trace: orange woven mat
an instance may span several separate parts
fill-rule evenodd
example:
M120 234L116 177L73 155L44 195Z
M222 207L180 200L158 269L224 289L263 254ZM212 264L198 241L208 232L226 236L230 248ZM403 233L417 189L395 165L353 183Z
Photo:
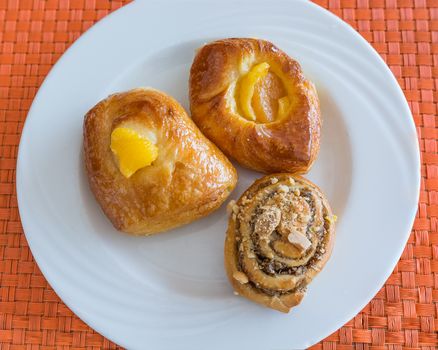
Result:
M438 60L438 0L316 0L318 4L328 9L352 25L374 46L386 61L397 78L409 102L417 127L422 155L422 185L418 212L411 236L398 265L384 286L371 302L351 321L311 349L369 349L378 350L417 349L430 350L438 348L438 122L437 114ZM114 349L118 347L91 329L67 308L50 287L36 265L25 239L18 214L15 186L15 167L20 134L27 112L39 86L50 69L67 47L95 22L128 1L90 0L0 0L0 240L0 349Z

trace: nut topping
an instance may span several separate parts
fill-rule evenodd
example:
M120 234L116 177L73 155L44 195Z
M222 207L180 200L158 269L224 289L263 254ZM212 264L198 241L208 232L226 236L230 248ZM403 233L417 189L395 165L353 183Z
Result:
M288 241L298 249L302 252L306 251L311 245L311 243L309 239L304 235L298 231L296 230L292 230L292 231L288 236Z

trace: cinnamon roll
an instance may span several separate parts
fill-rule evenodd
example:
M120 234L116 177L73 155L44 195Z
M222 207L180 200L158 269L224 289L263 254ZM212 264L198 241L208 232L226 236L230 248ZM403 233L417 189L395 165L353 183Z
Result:
M229 203L230 216L225 245L225 265L228 277L237 293L251 300L276 310L286 312L301 302L308 285L324 266L331 255L334 239L336 217L333 215L327 200L317 186L301 177L283 173L266 176L256 181L240 198L236 203Z

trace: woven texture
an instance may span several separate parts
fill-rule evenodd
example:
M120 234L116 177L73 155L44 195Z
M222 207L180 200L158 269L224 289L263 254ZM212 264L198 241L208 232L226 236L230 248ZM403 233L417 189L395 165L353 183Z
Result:
M325 340L314 346L311 350L348 349L392 350L405 349L433 350L438 348L438 122L437 114L438 60L438 0L316 0L318 4L328 9L352 25L368 41L374 46L391 68L408 99L418 131L422 160L422 180L419 209L412 233L398 265L384 286L370 303L352 320ZM49 286L36 265L27 244L19 219L15 188L15 166L20 135L27 112L39 86L50 69L66 48L96 21L123 5L127 1L87 0L55 1L49 0L0 0L0 249L0 349L114 349L118 347L92 330L68 309Z

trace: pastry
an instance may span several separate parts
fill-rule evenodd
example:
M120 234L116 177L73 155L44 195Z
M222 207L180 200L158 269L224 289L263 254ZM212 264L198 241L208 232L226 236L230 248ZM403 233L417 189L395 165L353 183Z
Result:
M232 165L216 146L206 139L176 100L162 92L151 89L139 88L126 92L112 95L100 102L86 114L84 124L84 154L86 170L91 189L104 212L116 228L122 231L134 234L151 234L167 230L182 225L209 214L220 206L235 186L237 179L236 172Z
M236 203L230 202L230 216L225 245L225 265L228 277L237 293L253 301L286 313L294 306L300 303L305 294L307 286L322 269L331 255L334 239L336 218L332 213L326 198L314 184L301 177L285 173L266 176L256 181L240 198Z
M244 38L233 38L212 42L201 48L196 55L190 71L190 106L192 118L204 134L211 140L228 156L233 158L246 167L266 173L280 172L303 173L307 172L315 159L319 149L321 120L318 96L314 85L304 77L299 63L268 41Z

